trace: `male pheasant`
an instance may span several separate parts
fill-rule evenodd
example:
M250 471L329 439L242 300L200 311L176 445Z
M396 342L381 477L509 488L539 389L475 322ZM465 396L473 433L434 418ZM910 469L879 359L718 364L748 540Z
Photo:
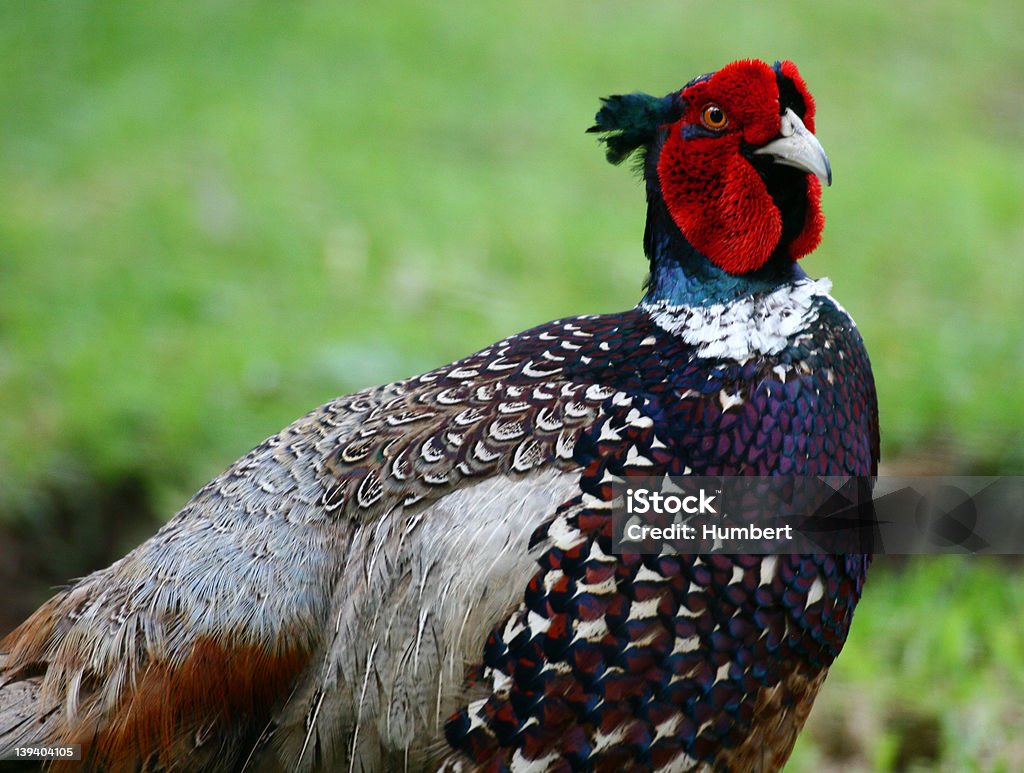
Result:
M829 297L827 280L810 280L795 262L817 246L823 226L819 181L830 182L829 162L814 135L814 102L794 64L739 60L662 98L638 94L606 98L595 122L613 163L638 155L649 201L644 246L651 270L641 304L623 313L561 319L518 334L424 375L337 398L268 439L203 488L157 534L114 564L59 592L0 644L0 752L30 744L81 743L87 770L199 770L768 771L783 766L823 679L845 640L870 559L868 555L616 555L611 545L611 482L630 475L874 475L878 458L876 398L868 359L852 319Z

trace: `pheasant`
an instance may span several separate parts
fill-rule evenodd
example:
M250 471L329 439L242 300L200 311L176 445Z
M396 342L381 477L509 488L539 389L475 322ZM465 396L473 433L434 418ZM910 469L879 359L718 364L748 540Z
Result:
M634 475L875 475L879 455L876 399L870 365L854 322L830 296L828 280L810 280L796 262L818 245L824 224L819 196L832 171L814 132L814 102L794 63L743 60L693 80L662 99L641 93L605 98L594 125L611 163L637 159L648 202L644 249L651 268L641 303L622 313L565 318L519 333L427 374L334 399L265 441L200 490L161 530L122 559L57 593L0 643L0 753L32 744L81 744L86 771L418 770L543 771L770 771L782 767L848 631L871 557L867 554L755 555L616 554L611 539L612 482Z

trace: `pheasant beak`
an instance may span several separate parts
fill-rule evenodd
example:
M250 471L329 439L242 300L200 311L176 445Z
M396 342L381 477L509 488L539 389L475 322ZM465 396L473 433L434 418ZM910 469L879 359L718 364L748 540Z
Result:
M791 108L787 108L780 121L780 137L754 151L754 153L772 156L776 163L793 167L815 175L826 185L831 185L832 176L829 160L823 148L817 139L804 125L801 119Z

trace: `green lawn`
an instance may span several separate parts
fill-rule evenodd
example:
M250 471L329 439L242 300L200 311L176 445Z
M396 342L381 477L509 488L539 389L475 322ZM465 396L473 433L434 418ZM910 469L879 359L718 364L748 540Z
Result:
M1015 0L973 5L953 0L891 4L857 2L768 4L651 2L453 3L90 3L69 1L5 5L0 40L0 523L52 525L56 502L73 535L83 509L102 519L108 501L128 501L140 514L167 517L203 482L283 424L336 394L423 371L527 326L566 314L620 310L637 302L644 271L642 189L626 170L609 167L586 129L602 95L638 89L664 94L698 74L743 56L795 59L818 101L818 134L832 161L836 182L825 194L826 234L806 270L833 278L834 293L859 321L874 362L881 401L884 457L935 472L1021 473L1024 466L1024 283L1024 5ZM1024 580L1009 564L922 561L871 578L851 643L821 698L827 717L843 716L865 768L901 769L897 726L903 716L935 718L942 740L939 761L951 770L1013 770L1024 766L1013 729L1024 723L1024 659L1017 630ZM793 770L815 770L821 754L838 759L827 725L816 725L799 748Z
M853 632L829 676L786 773L871 773L875 771L958 771L1013 773L1024 769L1024 638L1020 620L1024 604L1024 584L1019 563L990 557L968 559L950 556L922 558L902 566L891 557L877 559L854 619Z

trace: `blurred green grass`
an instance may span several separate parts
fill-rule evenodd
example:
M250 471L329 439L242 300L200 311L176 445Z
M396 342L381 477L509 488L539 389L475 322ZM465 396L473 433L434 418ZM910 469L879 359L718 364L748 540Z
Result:
M278 3L124 4L71 2L7 4L0 41L0 522L45 523L53 498L133 482L146 509L168 517L192 491L265 436L331 396L426 370L532 324L568 314L620 310L637 302L644 271L642 189L627 172L607 165L585 132L601 95L639 89L665 94L695 75L743 56L795 59L818 100L818 134L833 162L836 183L824 196L828 222L823 245L803 263L810 274L831 276L835 294L858 320L874 361L881 404L884 458L919 460L958 472L1019 473L1024 466L1024 289L1019 266L1024 246L1024 5L1008 0L977 6L957 2L736 4L653 1L628 8L612 2L393 4ZM928 562L872 577L849 647L822 695L828 717L875 713L898 697L940 724L947 769L1013 770L1009 728L1020 724L1022 659L1016 627L1024 582L1001 564ZM884 716L858 735L872 747L854 758L871 769L902 769ZM802 739L792 769L815 770L828 744Z
M847 643L833 666L786 772L791 773L871 773L875 771L957 771L1013 773L1024 769L1024 638L1020 623L1024 600L1024 583L1019 564L1005 558L944 556L922 558L905 564L893 557L876 558Z

